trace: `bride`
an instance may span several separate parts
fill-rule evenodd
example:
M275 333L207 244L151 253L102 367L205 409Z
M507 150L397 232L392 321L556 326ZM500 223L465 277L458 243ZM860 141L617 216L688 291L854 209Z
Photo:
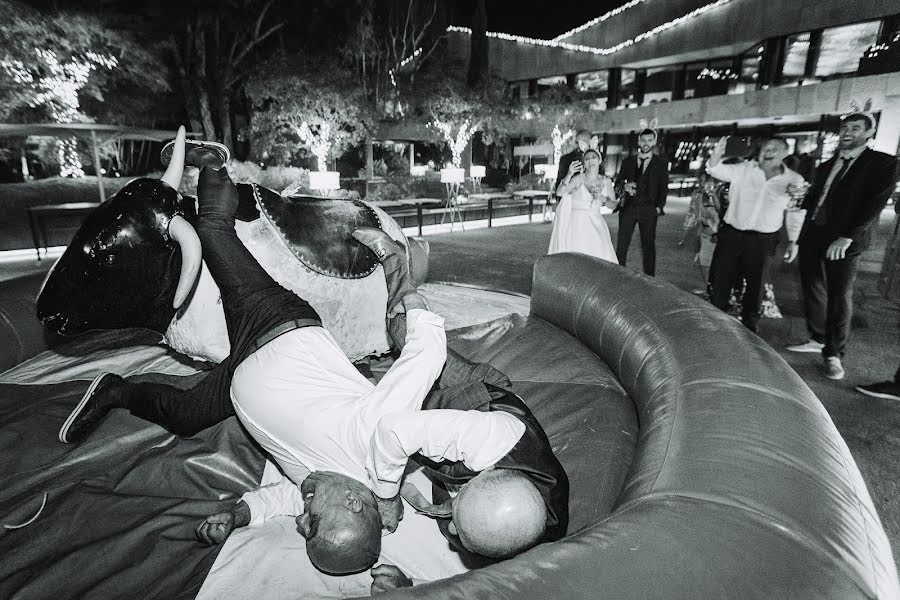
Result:
M605 206L612 208L617 205L613 184L609 178L599 173L600 155L596 150L590 149L583 154L583 166L581 161L574 161L557 189L557 194L561 197L552 231L548 254L567 252L577 252L591 255L618 264L616 254L607 225L601 213L601 208Z

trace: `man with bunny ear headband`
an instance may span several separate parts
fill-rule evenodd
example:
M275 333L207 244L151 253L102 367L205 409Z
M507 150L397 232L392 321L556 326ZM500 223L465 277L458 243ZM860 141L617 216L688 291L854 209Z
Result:
M623 189L624 195L618 207L619 217L619 225L617 243L617 255L619 264L625 266L628 252L635 226L639 226L644 273L651 276L655 275L656 253L655 241L657 217L664 214L664 206L667 198L669 175L667 160L652 153L657 141L656 118L648 124L642 120L641 125L642 129L638 136L638 154L627 157L623 162L616 180L617 188Z
M787 347L788 351L822 353L826 378L841 379L845 376L842 361L850 331L853 305L853 290L862 253L869 247L878 218L894 189L897 179L897 158L868 148L868 141L875 135L876 123L868 102L863 110L852 102L853 112L844 117L840 127L838 151L832 159L818 167L814 176L814 182L805 199L806 219L797 244L789 249L787 259L791 261L798 256L805 315L809 336L808 341Z

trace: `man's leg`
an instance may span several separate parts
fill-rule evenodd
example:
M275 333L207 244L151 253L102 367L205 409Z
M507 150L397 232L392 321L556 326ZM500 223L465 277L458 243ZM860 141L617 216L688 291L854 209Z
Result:
M853 307L853 291L858 271L859 255L835 261L825 261L825 267L827 282L827 313L825 345L823 352L824 357L834 356L843 358L850 332Z
M741 261L742 269L746 279L746 286L743 297L742 316L742 322L751 331L756 332L760 315L760 308L764 293L763 279L772 256L773 242L777 242L776 234L745 234L744 239L744 250Z
M824 251L817 245L808 242L799 244L798 264L800 273L805 318L810 339L816 342L825 343L825 337L827 296L825 273Z
M95 378L80 402L64 423L59 433L59 440L65 443L79 443L92 434L112 408L127 409L135 416L159 425L181 437L189 437L234 415L233 407L229 396L230 374L230 365L227 359L207 374L195 386L185 389L170 385L151 382L132 383L115 374L105 373Z
M627 208L619 211L619 226L617 234L617 247L616 251L618 261L621 266L625 266L628 252L634 228L637 222L635 210Z
M656 252L655 243L656 229L658 214L654 207L642 207L638 222L640 232L642 255L642 264L644 273L651 276L655 275Z
M710 268L711 294L710 300L712 304L726 313L730 306L731 291L742 253L740 233L723 223L718 231L718 241L715 247L713 257Z

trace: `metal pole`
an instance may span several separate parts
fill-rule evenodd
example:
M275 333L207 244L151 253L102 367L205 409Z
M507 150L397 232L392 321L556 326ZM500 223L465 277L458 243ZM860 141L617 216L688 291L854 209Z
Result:
M93 158L96 175L99 194L101 203L105 201L105 193L101 169L101 165L99 155L96 131L92 129L90 132L91 137Z

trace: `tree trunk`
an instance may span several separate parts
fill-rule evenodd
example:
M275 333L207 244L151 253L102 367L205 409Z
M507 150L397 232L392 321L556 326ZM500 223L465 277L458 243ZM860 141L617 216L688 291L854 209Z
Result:
M182 49L178 36L172 36L173 55L184 107L188 116L189 122L191 127L191 131L196 132L202 131L202 127L195 90L188 72L188 68L185 60L182 55L183 49L185 55L190 57L190 48ZM193 36L192 30L188 28L182 39L190 41Z
M205 31L200 30L197 36L197 49L198 67L197 72L193 78L193 81L196 92L197 101L202 123L204 137L208 140L217 140L216 132L210 102L208 87L209 78L207 71L207 57L206 38Z
M218 116L219 116L220 129L222 136L222 141L229 149L233 148L234 140L232 130L232 115L230 94L226 91L222 91L219 96Z
M473 23L470 46L470 53L467 77L469 87L475 88L484 85L489 77L489 46L487 38L487 20L485 0L477 0L475 15Z

